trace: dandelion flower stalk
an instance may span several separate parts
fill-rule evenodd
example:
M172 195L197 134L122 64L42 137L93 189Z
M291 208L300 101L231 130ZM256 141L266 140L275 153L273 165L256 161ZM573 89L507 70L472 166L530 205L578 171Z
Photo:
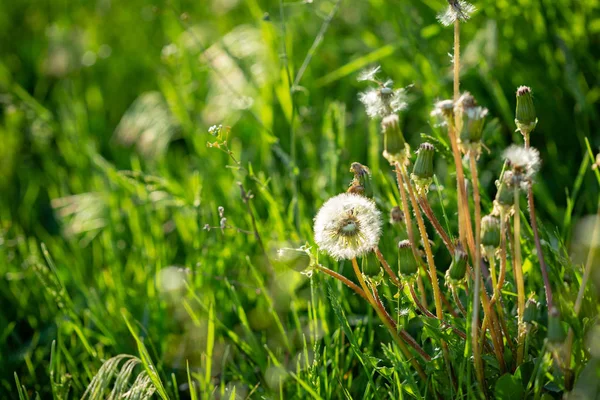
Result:
M514 192L514 205L515 209L513 235L514 233L514 272L517 289L517 316L518 324L517 347L516 365L518 366L523 362L524 354L525 325L523 320L525 307L525 295L524 280L522 268L522 262L520 238L520 217L519 194L519 187L515 185Z

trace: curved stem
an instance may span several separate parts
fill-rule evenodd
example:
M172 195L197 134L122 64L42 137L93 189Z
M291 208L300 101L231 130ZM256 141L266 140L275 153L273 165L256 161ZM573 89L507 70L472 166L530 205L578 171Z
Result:
M400 289L402 289L403 285L402 284L398 278L385 259L378 246L374 248L375 253L377 257L384 269L386 273L387 273L394 284L396 286Z
M525 295L524 280L522 268L521 248L520 239L520 215L519 192L519 188L517 185L514 189L514 205L515 209L514 218L514 266L513 266L517 291L517 295L518 299L517 304L518 327L517 344L517 351L516 364L517 368L522 362L524 357L524 342L526 331L524 321L523 321L525 305Z
M366 300L368 300L368 298L364 291L358 286L347 278L340 274L317 263L316 268L326 274L340 281L348 287L353 290L359 295Z
M355 257L353 258L352 263L355 274L363 290L367 295L369 303L374 309L381 320L388 329L393 338L398 345L405 356L411 363L411 364L422 378L426 379L426 375L420 365L412 355L407 347L405 342L400 338L395 321L390 317L380 301L376 301L368 287L363 277ZM428 361L430 361L425 357L429 357L419 345L412 338L408 342L416 351ZM409 334L401 330L407 335Z
M418 200L422 210L436 231L440 236L446 247L452 256L453 255L455 247L451 240L449 235L445 231L441 224L433 212L426 196L424 195L419 195Z
M466 318L467 313L458 295L457 287L455 286L451 286L451 290L453 297L454 300L462 315Z

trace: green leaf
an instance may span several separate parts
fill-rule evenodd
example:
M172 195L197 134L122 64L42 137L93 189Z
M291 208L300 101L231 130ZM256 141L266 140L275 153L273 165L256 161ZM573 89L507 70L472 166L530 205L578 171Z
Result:
M524 390L521 384L519 379L509 374L505 374L500 377L496 383L494 392L496 400L512 400L524 398L523 397Z

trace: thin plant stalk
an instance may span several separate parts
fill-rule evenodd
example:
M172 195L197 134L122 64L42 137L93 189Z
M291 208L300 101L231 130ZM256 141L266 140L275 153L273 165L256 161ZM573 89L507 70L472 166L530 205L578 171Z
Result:
M583 275L577 297L574 305L575 317L577 317L581 309L586 287L591 273L596 250L595 244L598 240L600 235L600 198L599 198L595 225L591 241L591 245L587 257ZM574 337L574 332L571 326L568 332L564 354L566 359L564 363L566 365L565 382L568 390L572 389L573 379L573 373L571 367L571 353Z
M451 290L453 298L461 314L466 318L467 312L464 307L460 299L458 294L458 290L457 286L453 285L452 287L451 285Z
M444 318L442 302L442 297L439 285L436 268L427 233L425 226L412 186L409 181L406 170L403 167L400 172L407 184L405 185L412 205L417 223L423 243L426 255L430 278L432 285L436 310L436 317L444 324ZM449 350L445 341L441 340L441 345L446 365L451 376L453 376Z
M545 290L547 306L549 310L553 308L553 296L549 278L547 266L545 262L538 230L535 209L534 195L531 182L528 186L528 191L527 193L529 210L531 225L534 235L534 239L543 279ZM530 137L529 132L522 132L525 140L525 147L527 150L530 146Z
M513 223L514 221L514 227L513 231L514 237L514 263L513 267L517 289L517 318L518 324L517 349L516 366L519 366L523 362L524 354L524 342L526 331L524 321L525 299L524 276L523 278L520 236L520 223L519 186L517 185L514 189L514 205L515 209Z
M423 195L418 195L418 201L420 206L423 212L426 216L436 231L440 236L446 247L451 255L454 253L455 247L451 240L450 236L447 234L439 221L433 212L427 198L427 196Z
M371 293L363 277L355 257L353 258L352 263L355 274L363 290L367 296L369 304L373 307L380 319L384 324L400 348L404 355L411 363L421 378L427 379L425 374L420 365L412 355L405 342L400 337L394 322L384 308L381 302L377 302ZM414 341L408 343L422 356L426 354L422 348Z
M402 284L396 275L387 262L385 258L378 247L374 247L374 251L379 261L383 267L386 273L387 273L394 284L396 286L400 289L402 289L403 285Z
M367 296L363 290L357 285L342 275L317 263L316 268L326 274L338 280L344 284L355 292L363 298L368 301L369 300Z

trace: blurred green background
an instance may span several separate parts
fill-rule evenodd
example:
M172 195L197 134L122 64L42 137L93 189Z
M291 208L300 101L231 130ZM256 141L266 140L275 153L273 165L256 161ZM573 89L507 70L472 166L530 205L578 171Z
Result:
M452 29L441 26L435 16L445 8L444 0L298 1L225 0L179 1L45 1L19 0L0 3L0 392L15 399L14 371L27 388L49 397L51 380L63 380L73 394L81 394L103 359L122 353L138 354L124 319L135 322L171 392L186 395L186 358L203 391L250 393L254 390L301 392L298 380L285 380L263 348L266 344L285 365L310 364L300 350L309 348L318 362L306 379L332 380L321 395L336 397L337 372L328 367L316 350L341 343L337 320L328 305L326 280L271 268L267 255L279 246L312 243L312 217L325 198L344 190L351 177L347 170L353 160L371 166L378 184L377 201L382 211L396 204L393 177L381 155L377 122L368 120L357 94L366 87L355 79L361 69L376 65L399 86L409 86L410 108L402 114L403 131L410 143L419 144L422 135L441 135L428 116L433 102L451 96ZM500 150L520 138L514 127L515 90L520 84L532 87L539 121L531 140L545 161L535 188L540 218L557 239L571 246L573 228L580 217L595 212L598 190L592 175L578 173L589 168L585 137L595 153L600 147L600 1L594 0L476 0L478 10L462 30L462 86L490 110L480 179L489 197L495 193L493 184L501 167ZM236 160L208 145L210 125L231 127L228 144ZM213 345L208 341L213 303L219 320ZM342 297L345 312L361 310L356 299ZM232 229L202 229L220 226L219 205ZM349 394L361 393L361 377L348 384ZM451 184L442 159L437 167L441 181ZM238 181L255 196L244 203ZM55 363L50 365L51 341L56 340ZM346 349L338 364L353 363ZM253 217L262 241L244 231L253 231ZM382 245L393 248L393 237Z

